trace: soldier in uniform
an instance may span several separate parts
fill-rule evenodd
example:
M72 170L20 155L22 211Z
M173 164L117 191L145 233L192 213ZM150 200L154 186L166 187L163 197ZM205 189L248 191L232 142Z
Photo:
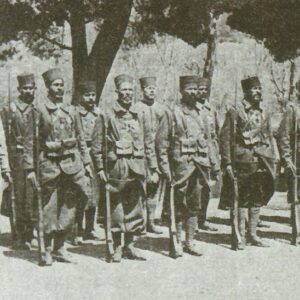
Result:
M42 196L44 220L44 233L46 253L45 260L45 265L52 265L53 257L62 262L72 262L72 256L64 249L64 244L68 231L74 223L78 198L83 198L87 200L89 196L89 190L86 179L86 175L92 176L90 165L90 158L87 149L81 124L73 107L63 102L64 90L64 80L60 69L49 69L43 76L48 92L47 98L38 106L38 113L40 149L39 162L40 167L39 172L42 191ZM36 184L36 176L34 171L33 144L27 142L25 146L26 156L26 169L28 173L27 178L34 184ZM79 197L69 197L74 191L78 193ZM52 238L54 242L53 252L52 250Z
M293 203L294 192L293 187L294 189L293 181L295 176L298 175L299 173L300 152L299 141L299 131L300 125L299 121L300 111L299 107L300 99L300 79L296 84L296 96L295 103L289 103L283 116L278 132L278 144L284 168L285 167L287 176L288 194L287 198L289 203ZM297 176L298 184L298 189L297 193L299 198L300 191L299 190L299 180L298 176ZM297 137L297 144L295 148L295 137ZM295 131L295 125L297 125L297 129ZM293 205L291 209L296 209ZM296 148L298 152L295 153Z
M220 135L220 146L222 161L222 165L225 171L219 209L223 209L230 208L233 197L233 180L236 175L238 186L238 226L242 241L238 246L238 250L244 250L246 243L246 238L245 229L247 212L249 216L247 242L251 245L261 247L266 246L258 237L256 231L259 219L260 211L261 207L267 204L274 192L275 168L275 156L270 127L270 121L265 112L260 106L262 100L261 93L261 85L258 77L251 77L241 81L244 97L243 101L228 111Z
M9 164L7 148L6 143L6 139L2 121L1 117L0 120L0 168L2 180L4 180L4 184L2 184L2 191L7 189L7 188L12 182L10 169ZM0 231L1 233L1 229L0 227Z
M197 104L198 80L198 76L184 76L180 78L180 90L182 97L179 105L175 106L171 116L171 120L169 120L169 114L164 114L158 128L156 139L157 157L160 169L163 175L171 182L178 182L177 187L175 184L174 200L175 204L177 239L180 246L179 253L175 254L177 256L182 256L184 251L192 255L198 256L202 255L194 243L194 234L197 227L198 216L201 205L202 192L209 188L209 169L211 165L208 153L208 145L204 132L204 127ZM182 232L183 222L186 230L186 243L184 249L182 246Z
M77 222L77 235L74 242L76 244L81 244L83 239L93 240L97 238L94 231L95 218L96 210L99 200L99 184L96 177L94 173L94 168L92 168L93 172L93 177L91 178L87 176L87 180L91 188L91 193L87 203L86 203L85 199L79 201L79 205L77 211L76 224ZM80 118L88 150L90 152L91 143L92 139L92 134L95 124L96 119L100 112L96 105L96 82L92 81L85 81L79 84L80 96L80 103L78 107L79 118ZM83 224L84 214L85 216L85 229L83 229Z
M15 213L15 220L16 224L12 224L12 229L15 234L16 242L14 246L19 249L30 250L33 239L33 232L35 219L33 202L34 196L33 190L31 184L26 179L26 174L24 168L24 164L26 163L24 155L24 144L26 135L26 131L31 122L31 118L34 108L35 87L35 79L33 74L24 74L17 76L18 84L19 97L4 108L1 113L3 122L4 129L6 134L6 139L9 143L9 158L14 187L15 199L15 212L11 212L11 203L8 213L10 214L11 224L13 218L12 214ZM7 190L4 194L4 202L9 203L11 202L11 194L12 190ZM9 136L9 122L11 125L11 133Z
M107 121L107 129L106 131L103 116L100 115L96 123L92 143L92 154L94 158L96 169L102 181L110 183L105 187L109 188L111 196L111 223L113 240L115 252L114 251L113 262L120 262L122 257L126 257L130 259L145 260L137 251L133 246L134 236L140 234L144 229L144 222L143 203L145 196L145 183L146 173L145 160L147 160L147 166L151 172L150 176L154 177L157 170L157 166L156 157L154 151L154 144L152 132L150 131L147 117L142 119L138 113L132 106L133 94L133 78L125 73L115 78L116 91L118 95L118 98ZM124 232L124 249L122 249L121 242L121 233Z
M209 154L211 166L210 175L211 180L217 181L219 176L220 168L219 146L218 141L219 123L216 111L213 108L209 102L208 95L208 91L209 81L207 78L199 77L198 93L197 106L200 112L201 118L204 124L205 135L208 140ZM201 195L201 208L200 212L198 216L198 228L204 230L213 231L217 231L217 229L209 225L207 221L207 212L210 196L209 189L204 189Z
M166 111L166 107L162 104L156 101L156 94L157 88L156 77L144 77L140 79L140 83L143 93L143 99L135 104L134 109L139 112L142 118L145 114L150 121L150 130L152 133L154 140L156 135L158 125L163 115ZM148 232L153 233L160 234L163 232L158 229L154 222L155 218L156 207L159 199L157 194L159 185L162 182L159 182L159 177L155 178L150 178L149 170L147 167L146 192L147 190L146 200L147 220L147 224L146 228Z

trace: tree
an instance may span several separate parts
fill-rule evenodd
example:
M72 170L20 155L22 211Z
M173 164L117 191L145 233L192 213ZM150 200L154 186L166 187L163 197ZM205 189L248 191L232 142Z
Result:
M116 54L122 42L127 26L131 12L133 0L118 0L116 1L106 0L2 0L0 12L1 25L0 26L0 42L15 40L26 37L25 40L31 47L43 40L48 43L44 49L53 49L54 54L57 49L62 49L72 51L73 81L73 102L76 98L78 82L82 79L96 80L98 89L97 92L99 98ZM65 21L70 24L71 31L72 45L66 45L61 43L58 36L53 36L53 32L64 25ZM98 32L90 53L87 50L86 24L90 22L95 22ZM6 24L10 24L9 28Z
M290 61L290 83L289 98L292 93L294 84L295 64L294 59L299 56L300 42L300 37L298 28L300 28L300 0L287 0L283 1L279 0L252 0L238 8L234 9L231 15L228 19L228 23L232 28L251 35L258 41L263 42L264 46L268 49L270 53L274 58L278 62Z

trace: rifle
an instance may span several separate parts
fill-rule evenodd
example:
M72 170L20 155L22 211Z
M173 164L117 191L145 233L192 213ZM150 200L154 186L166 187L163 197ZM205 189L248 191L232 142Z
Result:
M39 137L39 121L38 116L36 116L34 111L32 111L34 127L34 137L35 147L34 158L35 166L36 182L34 187L36 191L36 195L38 214L37 234L38 240L38 244L39 264L40 266L44 266L46 262L45 261L45 256L46 250L45 252L44 232L43 213L42 200L42 196L40 184L39 167L39 154L40 150Z
M234 176L233 181L233 189L234 193L230 212L231 224L231 247L233 250L237 250L238 244L242 242L241 236L239 231L238 220L238 201L239 197L238 188L238 181L236 175L236 168L235 164L236 156L236 138L237 106L237 84L235 84L235 111L232 122L233 122L232 131L233 142L232 153L232 167Z
M291 244L297 246L300 236L300 204L298 198L298 181L300 177L297 173L297 139L298 141L297 134L298 124L296 107L295 107L294 128L294 138L293 161L294 165L296 168L296 172L293 178L292 184L293 188L293 197L291 205L291 215L292 233L292 237Z
M109 183L105 185L105 201L106 213L105 218L106 224L105 228L106 242L106 261L111 263L114 252L113 241L111 229L111 207L110 194ZM105 171L107 178L107 182L109 179L107 156L108 147L107 144L107 130L106 125L104 119L103 120L104 132L103 137L104 135L104 142L105 154L104 161L105 167Z
M14 184L13 175L12 178L12 182L10 186L10 204L11 208L10 215L10 221L12 238L13 240L19 237L16 229L16 201ZM8 151L11 155L13 152L13 143L12 139L13 139L12 125L13 119L12 121L11 100L11 80L10 73L9 71L8 78L8 140L7 138L8 146Z

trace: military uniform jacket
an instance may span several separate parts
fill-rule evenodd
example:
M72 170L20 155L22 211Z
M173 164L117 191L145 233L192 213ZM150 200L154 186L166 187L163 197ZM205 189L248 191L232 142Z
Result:
M282 160L285 166L289 160L295 163L295 158L296 160L297 175L299 173L300 165L300 126L299 122L300 118L300 109L291 104L287 106L287 108L280 125L278 132L279 149ZM293 195L293 176L290 174L288 174L288 191L288 201L291 202ZM296 120L297 122L297 130L295 130ZM297 139L297 145L294 144ZM298 198L299 196L299 190L298 192Z
M65 104L57 105L47 98L43 102L39 104L37 115L39 126L40 150L40 160L41 178L42 182L47 180L47 173L51 173L54 168L53 161L57 162L61 171L70 175L78 173L82 167L82 163L85 165L90 163L90 159L87 148L81 123L75 108L73 106ZM28 138L29 144L26 144L26 169L33 169L33 144Z
M208 170L211 166L210 160L208 154L208 145L206 137L205 139L204 125L201 119L199 110L197 107L194 109L190 109L183 104L181 104L177 106L176 105L172 114L165 113L160 122L156 138L156 143L157 155L160 169L163 174L166 174L172 170L176 181L180 180L184 178L188 179L189 177L197 167L200 169L207 183L208 183Z
M210 161L212 170L216 172L220 170L220 166L219 143L219 120L216 112L207 101L203 104L198 102L197 106L200 112L201 119L203 120L204 125L205 137L206 137L208 141L209 153Z
M152 135L153 140L155 140L156 135L159 123L160 123L162 117L166 112L167 108L163 105L161 103L155 102L150 104L143 100L138 102L134 105L133 110L137 111L142 119L145 118L149 120L149 122L145 121L143 122L149 126L148 131L150 131ZM152 150L155 151L155 149Z
M131 174L144 179L146 175L145 162L152 169L157 169L157 163L154 151L154 142L152 134L150 130L149 122L149 118L141 118L136 110L132 107L128 110L124 109L118 102L116 102L106 123L103 114L98 116L92 138L92 146L91 151L95 162L95 166L97 171L104 169L104 158L107 158L109 177L120 180L125 171L129 169ZM107 128L104 127L107 122Z
M220 149L222 161L222 165L224 168L228 165L232 165L238 178L250 176L258 171L268 172L268 180L262 183L262 187L264 196L262 200L263 204L267 204L274 192L274 182L276 174L276 159L275 150L273 146L272 136L269 120L264 114L263 110L258 107L253 107L245 100L235 109L230 109L227 113L220 135ZM233 190L232 183L225 172L223 179L223 183L219 208L229 207L233 197Z

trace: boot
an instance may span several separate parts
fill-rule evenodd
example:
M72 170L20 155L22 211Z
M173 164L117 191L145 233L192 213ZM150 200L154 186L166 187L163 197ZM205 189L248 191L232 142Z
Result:
M247 208L238 208L238 227L241 238L241 242L237 244L237 250L244 250L245 248L246 243L245 238L246 219L247 212Z
M187 253L191 255L198 256L202 256L202 253L198 250L194 244L194 234L197 227L197 217L188 217L186 221L186 244L184 250Z
M160 230L158 228L155 224L154 221L154 219L148 219L147 226L147 232L157 234L161 234L164 233Z
M133 245L134 241L133 240L134 235L131 233L125 233L125 242L123 254L123 257L125 257L129 259L134 260L146 261L146 257L145 259L137 250Z
M112 233L114 249L114 253L112 261L116 263L117 263L121 262L122 256L121 236L121 232L114 232Z
M249 209L249 218L248 237L248 241L247 241L249 245L260 247L269 247L261 241L258 237L256 233L258 221L259 221L260 208L258 207L253 207Z
M54 234L54 247L53 256L58 262L71 263L76 262L73 260L73 256L65 249L64 245L66 238L67 234L66 231L60 230L62 231L56 231Z
M94 230L94 225L96 212L96 208L94 207L90 207L85 213L85 230L84 239L89 240L96 240L97 238L97 237Z
M45 256L43 260L43 262L41 262L43 266L52 266L53 262L52 253L51 254L52 250L51 244L52 242L52 235L50 234L44 234L45 252Z
M198 230L201 230L215 232L219 230L209 225L207 221L203 221L205 222L199 222L198 225Z

